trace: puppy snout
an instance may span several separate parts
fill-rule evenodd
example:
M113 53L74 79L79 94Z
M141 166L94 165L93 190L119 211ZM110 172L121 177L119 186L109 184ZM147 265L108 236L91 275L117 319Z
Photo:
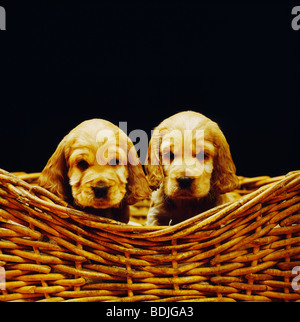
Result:
M105 198L107 195L109 188L108 186L104 185L98 185L92 188L94 192L95 198L99 199L101 198Z
M181 189L186 189L190 188L194 180L193 178L189 177L181 177L177 179L178 184Z

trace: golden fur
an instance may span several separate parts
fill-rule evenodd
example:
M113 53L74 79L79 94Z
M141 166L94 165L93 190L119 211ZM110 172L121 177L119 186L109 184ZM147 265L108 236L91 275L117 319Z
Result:
M154 131L149 146L147 160L145 167L149 184L153 190L151 203L147 220L147 225L164 225L175 224L200 213L219 204L229 201L230 196L226 193L232 191L238 184L235 166L232 159L228 143L218 125L200 113L190 111L186 111L174 115L164 120Z
M129 219L128 205L132 204L149 196L150 190L133 144L124 132L110 122L100 119L92 119L82 123L65 136L43 170L39 180L39 184L73 205L92 213L127 223Z

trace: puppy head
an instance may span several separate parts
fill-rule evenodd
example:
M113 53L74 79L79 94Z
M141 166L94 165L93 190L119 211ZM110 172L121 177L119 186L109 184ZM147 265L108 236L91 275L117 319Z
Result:
M40 185L49 190L63 199L82 207L101 208L105 208L118 207L123 200L129 205L140 199L143 199L149 196L149 188L135 149L130 139L117 127L110 122L98 119L93 119L82 123L70 132L61 142L48 162L41 175L39 181Z
M234 189L237 185L237 178L235 174L235 167L231 157L229 146L223 134L216 123L199 113L187 111L176 114L165 120L155 129L149 146L146 170L149 183L152 189L157 189L163 181L164 193L169 197L178 199L185 198L201 198L206 196L210 192L217 194L225 193Z

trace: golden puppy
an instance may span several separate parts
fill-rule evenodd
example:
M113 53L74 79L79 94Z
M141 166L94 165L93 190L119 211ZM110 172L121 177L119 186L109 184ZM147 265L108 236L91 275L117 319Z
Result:
M230 201L229 196L225 194L237 187L238 183L235 166L232 159L228 143L217 124L200 113L186 111L174 115L166 119L155 129L150 142L145 167L149 184L153 190L158 189L152 193L152 198L147 220L147 225L164 225L175 224L198 214L220 204Z
M109 122L101 119L92 119L82 123L72 130L60 143L41 174L39 184L76 207L95 214L127 223L129 219L129 212L128 205L132 204L141 199L147 198L151 193L133 143L121 129Z

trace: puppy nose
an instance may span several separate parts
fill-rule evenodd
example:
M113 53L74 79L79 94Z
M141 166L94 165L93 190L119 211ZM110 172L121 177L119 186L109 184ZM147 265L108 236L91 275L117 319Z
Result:
M189 177L181 177L177 179L179 186L181 189L185 189L190 188L190 187L192 184L194 179Z
M94 192L95 197L98 198L102 198L106 197L109 189L109 187L105 185L99 185L97 186L96 186L92 188Z

